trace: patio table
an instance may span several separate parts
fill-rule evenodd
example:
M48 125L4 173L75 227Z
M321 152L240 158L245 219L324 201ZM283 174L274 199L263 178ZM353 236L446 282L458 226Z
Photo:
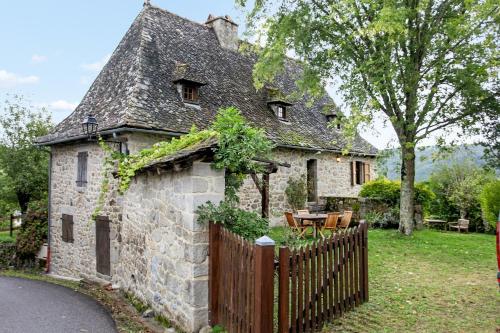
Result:
M325 221L328 215L326 214L294 214L293 216L295 219L300 220L301 224L305 220L311 221L313 224L313 235L315 238L317 237L318 229L321 228L322 223Z
M426 224L429 226L436 225L441 226L439 225L444 225L444 228L443 228L446 232L448 226L448 222L444 220L434 219L425 219Z

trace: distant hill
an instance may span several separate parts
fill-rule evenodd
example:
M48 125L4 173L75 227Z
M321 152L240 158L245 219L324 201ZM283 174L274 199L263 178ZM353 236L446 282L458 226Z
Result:
M442 152L435 146L424 147L422 151L417 149L416 156L416 181L423 181L427 180L435 167L436 166L442 164L450 164L454 161L460 161L469 158L476 162L478 166L483 166L485 163L482 157L484 148L479 145L461 145L448 152ZM378 162L378 171L379 175L386 175L389 179L398 180L400 179L400 171L401 161L399 149L388 149L380 152L382 156Z

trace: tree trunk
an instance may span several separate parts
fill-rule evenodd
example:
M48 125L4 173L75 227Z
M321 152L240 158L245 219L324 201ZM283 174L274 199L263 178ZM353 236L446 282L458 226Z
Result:
M407 235L411 235L414 227L414 199L415 195L414 191L415 169L415 150L413 147L409 148L404 146L402 148L401 184L400 199L400 216L399 231Z
M21 192L17 192L16 194L21 211L22 214L25 214L28 208L28 206L30 199L30 195L26 193Z

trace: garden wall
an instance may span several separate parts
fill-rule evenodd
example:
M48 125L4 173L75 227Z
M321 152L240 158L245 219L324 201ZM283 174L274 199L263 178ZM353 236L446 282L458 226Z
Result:
M148 304L156 311L164 314L187 332L196 332L208 323L208 225L198 223L195 211L198 206L208 201L217 203L224 198L225 177L223 171L214 170L209 163L195 162L190 169L179 171L172 170L142 174L137 176L123 198L123 216L121 228L121 245L120 259L113 279L123 289L131 292Z

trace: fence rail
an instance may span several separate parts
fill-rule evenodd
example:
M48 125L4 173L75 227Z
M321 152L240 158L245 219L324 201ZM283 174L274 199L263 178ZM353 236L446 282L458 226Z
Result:
M328 322L368 300L368 274L367 225L363 223L357 227L298 249L283 247L279 248L278 275L278 333L312 332L321 328L324 323ZM211 325L222 325L230 332L244 332L267 333L273 331L274 305L274 242L268 238L262 238L253 244L230 232L219 225L210 223L209 274L209 316Z

